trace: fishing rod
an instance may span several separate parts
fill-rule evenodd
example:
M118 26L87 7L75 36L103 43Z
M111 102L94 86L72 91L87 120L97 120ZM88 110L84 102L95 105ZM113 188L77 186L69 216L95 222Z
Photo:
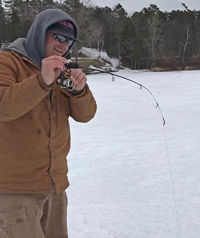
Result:
M171 164L168 147L167 139L164 125L166 124L166 123L159 105L156 99L153 94L148 88L141 84L133 80L123 76L103 70L95 68L87 67L78 67L80 66L76 63L70 61L72 60L68 60L68 63L66 64L65 65L67 69L61 73L61 74L58 80L57 79L57 84L59 84L62 88L66 88L70 91L73 91L75 86L75 82L72 76L71 77L71 73L70 69L73 68L78 69L78 68L91 70L96 71L103 73L109 74L113 77L112 80L113 81L114 81L114 77L118 77L131 82L137 85L138 85L141 90L144 89L150 94L153 99L155 103L155 108L157 108L159 112L163 123L163 127L165 140L166 149L167 153L168 163L170 175L172 189L173 193L175 208L177 219L177 224L179 232L179 237L182 238L182 236L180 226L179 215L178 211L177 202L174 185L172 184L174 183L173 180Z
M80 67L78 64L78 63L71 62L71 60L68 60L68 63L66 64L65 65L67 69L61 73L61 74L58 80L57 79L57 84L59 84L62 88L66 88L70 91L73 91L75 86L75 83L73 78L70 73L71 73L70 69L73 68L77 69L78 68L91 70L96 71L107 74L109 74L113 77L111 81L115 81L114 77L118 77L138 85L141 90L143 89L147 91L151 96L152 97L155 104L155 108L158 109L162 122L163 126L166 124L164 117L157 100L156 99L153 94L148 88L141 84L133 80L123 76L107 71L95 68L84 67Z

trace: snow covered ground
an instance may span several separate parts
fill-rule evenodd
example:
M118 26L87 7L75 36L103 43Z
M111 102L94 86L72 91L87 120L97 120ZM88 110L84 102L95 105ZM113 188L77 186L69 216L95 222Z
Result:
M88 123L84 124L78 123L71 120L72 147L68 158L70 186L67 191L69 201L68 210L68 226L70 238L200 238L200 101L200 71L170 72L159 73L136 71L126 69L118 72L122 76L130 78L142 84L152 92L159 104L167 124L163 126L158 111L149 99L151 97L144 89L140 90L138 86L117 77L114 83L110 75L102 74L88 76L88 83L96 99L98 106L96 117Z

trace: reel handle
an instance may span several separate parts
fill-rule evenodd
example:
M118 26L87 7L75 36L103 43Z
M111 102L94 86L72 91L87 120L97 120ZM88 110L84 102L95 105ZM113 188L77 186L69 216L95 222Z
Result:
M75 69L79 68L79 67L78 63L70 62L64 65L66 66L66 67L70 69L71 68L75 68Z

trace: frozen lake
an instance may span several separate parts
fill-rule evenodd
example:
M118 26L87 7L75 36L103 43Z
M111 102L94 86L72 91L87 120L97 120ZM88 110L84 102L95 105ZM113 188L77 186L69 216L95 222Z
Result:
M97 102L98 110L94 119L85 125L71 120L72 147L68 158L70 186L67 190L69 203L68 210L68 229L70 238L200 238L200 101L200 71L187 71L154 73L152 72L127 70L120 70L117 74L129 78L142 84L152 92L159 104L166 122L164 127L159 116L159 112L147 91L140 89L137 85L116 77L112 83L112 76L107 74L88 75L88 83Z

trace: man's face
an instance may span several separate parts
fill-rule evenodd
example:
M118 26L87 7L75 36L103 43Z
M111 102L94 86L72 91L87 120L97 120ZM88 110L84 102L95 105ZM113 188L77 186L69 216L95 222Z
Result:
M58 41L55 38L54 40L54 35L51 33L47 32L46 35L46 57L52 56L54 55L61 56L67 51L69 47L67 45L66 41L62 43Z

